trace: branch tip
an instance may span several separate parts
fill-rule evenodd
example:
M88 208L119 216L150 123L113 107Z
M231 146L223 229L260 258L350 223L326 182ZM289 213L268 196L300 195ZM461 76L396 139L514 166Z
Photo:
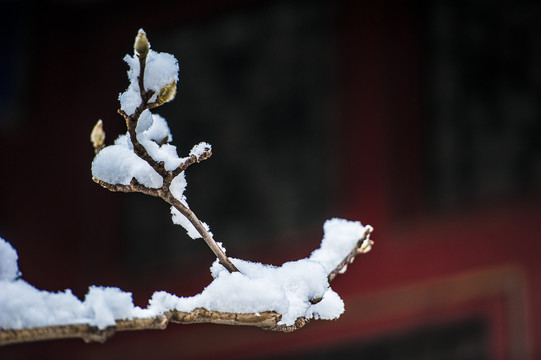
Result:
M146 34L143 29L140 29L136 37L134 44L134 51L141 57L147 57L145 56L149 53L150 45L147 37Z

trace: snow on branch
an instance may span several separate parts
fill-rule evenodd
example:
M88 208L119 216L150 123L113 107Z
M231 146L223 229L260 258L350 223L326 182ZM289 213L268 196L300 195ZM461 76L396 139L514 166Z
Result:
M183 226L192 237L202 237L223 266L231 272L238 271L232 262L227 257L221 247L216 244L206 224L202 223L190 209L183 193L186 186L184 171L192 164L205 160L211 156L211 144L201 143L193 147L188 157L180 158L177 154L175 145L170 144L172 137L167 123L164 118L149 111L174 99L179 68L176 58L170 54L156 52L150 49L150 45L144 31L140 30L135 40L133 56L126 55L124 59L130 68L128 72L130 84L127 90L119 96L120 104L119 113L123 116L126 123L127 133L119 137L112 146L104 146L105 135L100 119L91 133L91 140L94 146L96 156L92 164L92 172L94 181L111 191L138 192L161 198L172 207L173 221Z
M372 230L370 226L363 227L358 223L337 219L327 220L324 227L325 234L320 248L314 251L310 257L276 267L233 259L242 270L235 279L216 261L212 268L215 279L202 293L192 297L180 298L162 291L154 293L146 309L135 307L131 300L131 294L123 292L116 288L105 288L91 287L84 301L77 300L68 289L65 293L52 293L36 289L18 277L17 256L15 250L4 240L0 239L0 259L4 265L0 269L0 310L0 345L32 341L73 338L80 338L87 342L103 342L119 331L154 329L165 329L170 322L183 324L202 323L254 326L267 330L290 332L301 328L312 319L335 319L344 311L343 301L328 285L337 275L344 272L348 264L352 263L357 255L369 252L373 243L369 237ZM232 289L237 296L231 300ZM321 279L321 274L327 274L326 279ZM306 290L298 290L304 286Z
M108 190L118 192L137 192L160 198L171 206L172 221L184 227L190 237L203 239L217 257L210 270L214 279L200 294L190 297L181 297L162 291L155 292L145 308L134 306L132 294L113 287L91 286L83 302L69 291L54 293L37 289L22 279L17 264L18 255L9 243L0 238L0 344L67 338L81 338L86 341L104 341L118 331L150 329L163 329L170 323L209 323L256 326L269 330L289 332L302 327L312 319L336 319L344 312L344 302L328 285L336 276L344 272L357 255L368 252L373 243L370 239L371 226L336 218L325 221L323 239L319 248L306 258L286 263L279 267L226 257L224 246L215 242L208 225L200 221L188 205L184 192L187 185L185 172L189 166L209 158L212 153L210 144L202 143L195 145L187 157L178 157L166 119L150 111L170 101L175 97L178 78L178 63L173 55L152 51L144 30L140 30L135 40L133 56L127 55L124 59L129 66L128 76L130 81L128 89L120 95L120 113L125 120L127 132L116 139L114 144L106 146L102 120L98 121L90 134L96 155L92 164L93 180Z

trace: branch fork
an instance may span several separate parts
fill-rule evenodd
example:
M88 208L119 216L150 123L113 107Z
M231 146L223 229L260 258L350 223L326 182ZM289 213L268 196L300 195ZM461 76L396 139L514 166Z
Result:
M140 117L143 111L152 109L172 100L176 92L176 82L165 85L156 97L155 101L150 102L156 93L152 90L146 90L144 86L146 62L149 49L148 40L144 32L140 31L137 36L134 46L139 62L138 84L141 103L135 110L133 114L129 115L123 110L118 111L124 118L131 143L135 154L150 165L163 179L162 188L156 189L140 184L134 179L127 185L111 184L94 177L93 180L110 191L137 192L160 198L176 209L189 220L215 255L221 264L230 272L234 272L238 270L197 217L194 212L173 195L170 190L170 185L174 178L184 171L191 165L207 159L213 154L209 148L197 155L192 154L175 169L171 171L167 171L163 162L158 162L150 155L145 147L139 142L136 129ZM96 154L104 148L103 140L105 136L100 119L92 131L91 138Z

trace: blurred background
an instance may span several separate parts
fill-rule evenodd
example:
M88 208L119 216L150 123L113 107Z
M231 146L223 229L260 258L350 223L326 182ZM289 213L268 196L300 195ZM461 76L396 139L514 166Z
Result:
M108 144L126 130L118 113L118 96L128 85L123 55L131 53L137 29L144 28L154 50L175 54L181 67L178 98L155 111L168 119L179 154L184 157L195 143L206 141L213 145L213 158L187 169L189 205L227 248L229 256L276 264L308 256L321 240L323 221L336 216L373 225L376 245L331 284L345 300L346 312L337 321L315 321L293 334L273 333L254 328L213 325L170 325L166 330L118 333L104 344L84 344L80 339L13 345L0 348L1 359L178 359L321 359L354 358L379 359L541 359L541 270L540 253L541 174L541 3L537 1L352 1L275 1L225 0L161 2L84 0L76 1L0 1L1 54L0 59L0 235L17 249L23 278L41 290L60 291L69 288L82 299L89 285L116 286L133 294L135 304L145 307L154 290L165 290L184 297L198 293L212 280L208 269L214 257L203 242L190 239L182 228L172 225L167 204L138 194L112 194L91 181L90 165L94 154L88 136L96 121L103 118Z

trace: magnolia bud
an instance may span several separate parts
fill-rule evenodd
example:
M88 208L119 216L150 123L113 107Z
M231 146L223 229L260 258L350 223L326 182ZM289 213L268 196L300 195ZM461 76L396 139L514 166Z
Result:
M104 147L105 133L103 129L103 124L102 120L99 120L95 125L92 130L90 137L90 139L96 152L96 153L102 149Z
M160 105L170 101L174 99L176 92L177 87L175 81L172 82L164 86L160 91L157 98L157 101Z
M150 47L147 36L143 29L140 29L137 35L135 40L134 47L135 52L141 56L146 56L148 53Z

